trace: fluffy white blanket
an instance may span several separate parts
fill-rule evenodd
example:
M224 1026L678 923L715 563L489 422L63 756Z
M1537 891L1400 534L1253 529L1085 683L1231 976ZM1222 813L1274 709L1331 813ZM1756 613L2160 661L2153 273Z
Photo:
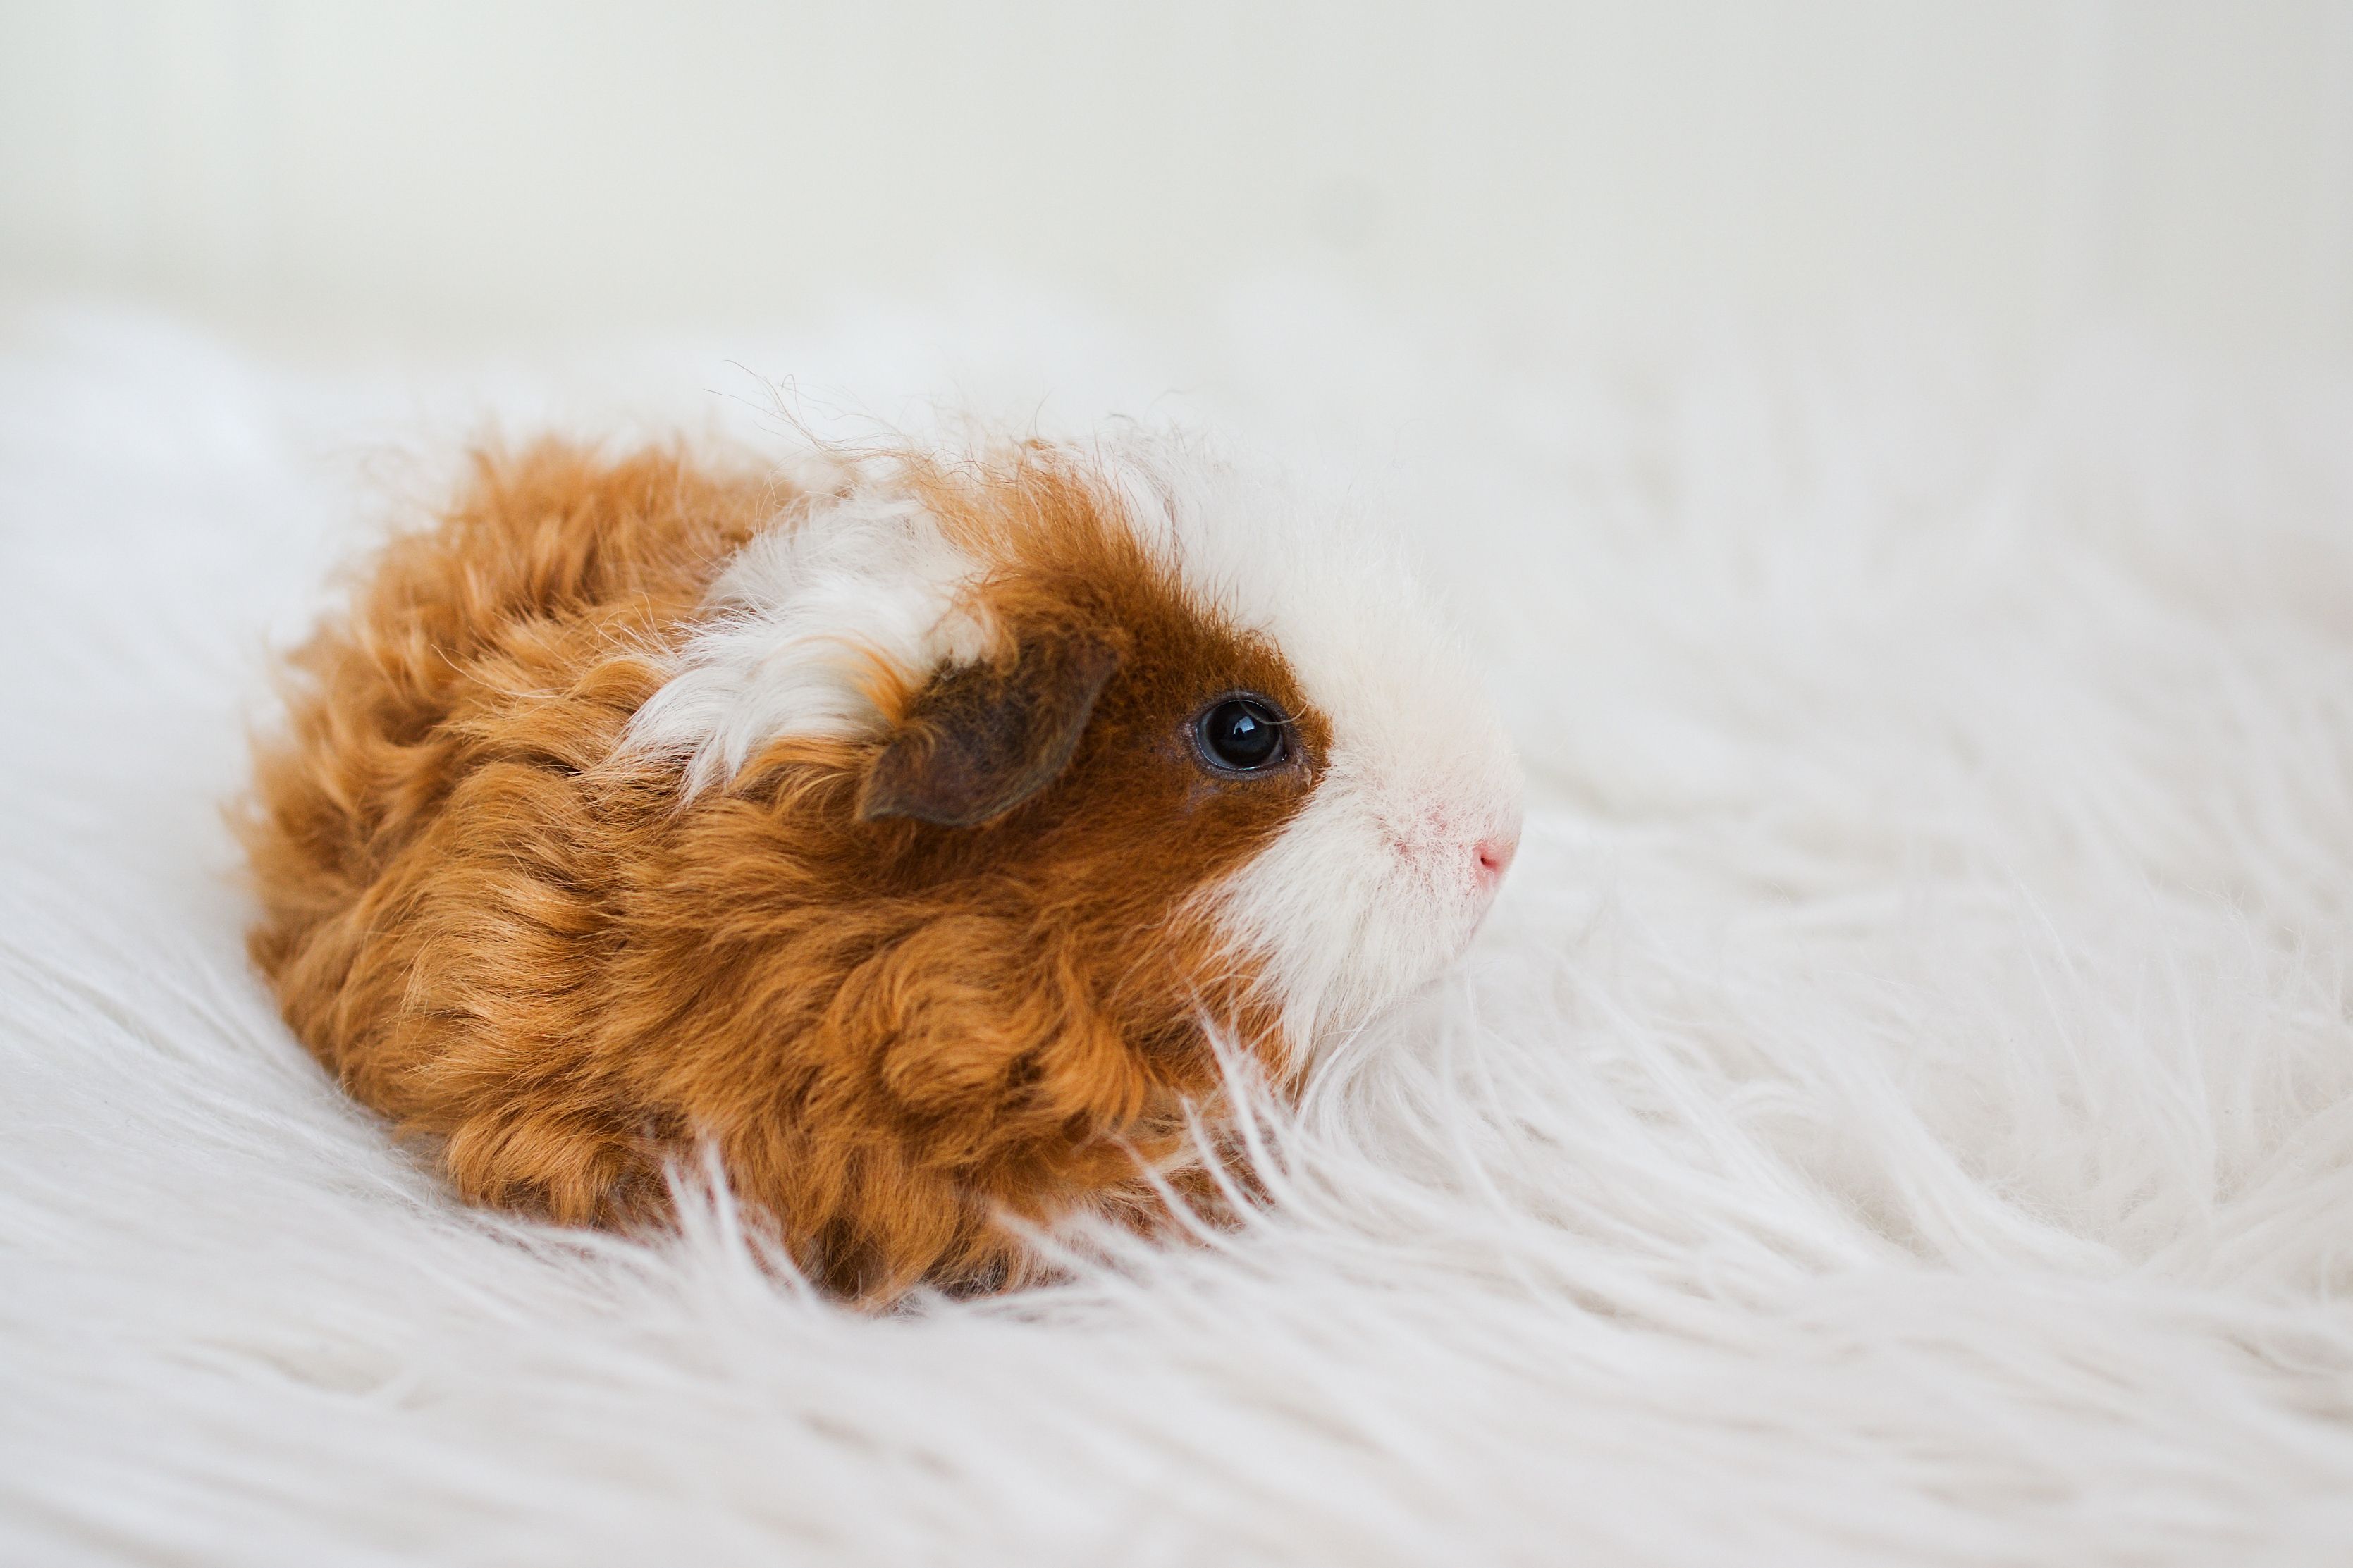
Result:
M921 322L870 314L791 342L464 372L267 366L165 322L35 310L0 326L0 1556L13 1562L450 1563L2330 1562L2353 1558L2353 383L2317 374L2191 375L2114 344L2025 372L1977 371L1927 342L1697 353L1613 373L1525 325L1368 321L1318 298L1270 293L1162 342L1013 304ZM1409 521L1484 644L1532 769L1531 843L1472 958L1271 1129L1275 1201L1246 1231L1196 1248L1115 1257L1017 1298L850 1316L759 1271L717 1210L656 1250L495 1222L455 1206L294 1046L240 957L244 905L218 805L237 789L268 648L314 613L326 573L475 426L760 425L754 373L793 377L804 416L851 403L912 423L911 392L1060 426L1179 407L1362 482Z

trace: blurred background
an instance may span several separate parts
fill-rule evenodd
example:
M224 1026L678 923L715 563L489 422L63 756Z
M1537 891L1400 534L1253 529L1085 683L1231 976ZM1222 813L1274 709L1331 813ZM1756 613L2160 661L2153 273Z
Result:
M1511 305L1581 331L1641 338L1724 321L1797 324L1883 310L1936 316L1998 345L2028 348L2092 325L2208 353L2335 357L2353 349L2353 0L1829 0L1457 4L787 3L196 0L11 0L0 5L0 291L141 300L271 340L520 345L551 338L751 328L847 299L921 299L1009 285L1145 321L1177 321L1250 279L1310 277L1400 308Z

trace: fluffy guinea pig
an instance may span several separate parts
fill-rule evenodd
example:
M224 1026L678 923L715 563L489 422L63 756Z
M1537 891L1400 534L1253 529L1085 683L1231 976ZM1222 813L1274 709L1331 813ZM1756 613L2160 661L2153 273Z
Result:
M613 459L562 444L476 460L459 497L432 525L397 538L292 664L285 731L261 743L245 837L264 911L249 944L293 1031L356 1098L430 1142L463 1197L570 1222L630 1226L664 1216L670 1164L713 1151L733 1190L813 1277L846 1295L885 1300L918 1283L987 1289L1034 1270L1018 1233L1083 1210L1148 1226L1157 1187L1199 1157L1187 1118L1219 1096L1219 1040L1251 1054L1274 1085L1294 1085L1318 1051L1442 969L1470 940L1512 858L1520 825L1518 768L1474 678L1391 556L1347 521L1169 436L1084 451L1042 444L812 459L795 483L661 449Z

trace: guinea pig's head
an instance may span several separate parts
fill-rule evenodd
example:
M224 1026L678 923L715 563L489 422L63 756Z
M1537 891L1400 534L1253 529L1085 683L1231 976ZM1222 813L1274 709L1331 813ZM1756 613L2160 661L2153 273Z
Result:
M1284 1075L1442 969L1472 937L1513 857L1521 826L1519 770L1467 658L1433 619L1396 550L1344 511L1319 508L1281 482L1218 462L1181 437L1140 437L1089 453L1030 443L953 461L905 456L846 465L732 562L664 687L636 716L630 743L682 758L689 792L733 789L773 757L844 746L860 773L843 803L876 896L928 898L944 921L981 909L1027 923L1023 959L1083 993L1134 1052L1198 1054L1204 1030L1232 1030ZM994 938L970 963L1001 961Z

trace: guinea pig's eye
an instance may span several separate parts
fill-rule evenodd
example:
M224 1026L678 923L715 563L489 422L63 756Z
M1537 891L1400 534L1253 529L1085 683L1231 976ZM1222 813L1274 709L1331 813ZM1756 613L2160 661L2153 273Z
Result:
M1202 755L1218 770L1233 773L1258 773L1272 768L1287 759L1290 748L1286 732L1291 721L1271 699L1248 692L1225 697L1210 704L1198 717L1195 728Z

